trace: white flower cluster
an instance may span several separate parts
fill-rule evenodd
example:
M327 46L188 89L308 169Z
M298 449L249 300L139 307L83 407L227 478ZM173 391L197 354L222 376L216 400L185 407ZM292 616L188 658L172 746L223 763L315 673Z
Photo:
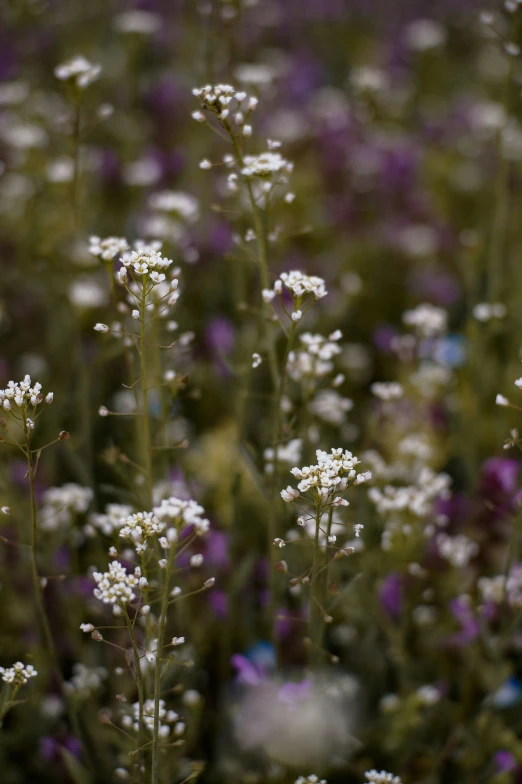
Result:
M126 505L113 503L107 505L104 513L94 513L90 515L88 525L85 530L88 535L92 536L97 528L106 536L110 536L120 529L122 524L122 520L132 514L132 507Z
M293 380L299 381L305 378L322 378L334 370L333 358L341 353L341 349L337 342L342 338L342 333L338 330L326 337L320 334L304 333L299 337L301 346L298 350L290 352L288 358L288 373Z
M234 124L241 129L244 136L250 136L252 132L251 125L245 123L248 117L255 109L259 100L253 96L248 96L244 90L236 90L233 86L225 84L213 85L207 85L192 90L193 95L201 100L201 110L192 113L192 117L198 122L206 122L205 112L211 112L218 117L219 121L229 132Z
M83 89L98 79L101 72L101 66L97 64L93 64L83 56L79 55L74 57L70 60L55 67L54 72L55 76L60 80L65 81L73 81L78 88Z
M400 777L388 772L384 771L378 771L374 769L369 771L364 774L367 781L373 784L402 784L402 781Z
M270 448L265 449L264 453L265 465L265 471L268 473L273 473L274 467L274 457L277 453L277 460L278 464L284 463L291 464L298 462L301 458L302 446L302 439L296 438L297 439L292 439L285 444L280 444L276 449Z
M421 470L416 484L408 486L400 486L386 485L382 490L373 486L369 492L369 497L376 507L377 511L384 516L390 516L407 511L417 518L425 518L432 514L435 499L448 498L451 481L450 477L444 473L436 474L431 468L425 467Z
M28 680L34 677L38 674L32 665L25 665L21 662L17 662L8 668L0 667L0 674L2 679L5 683L12 684L15 686L20 686L26 684Z
M403 315L403 322L408 326L414 327L420 336L428 338L434 337L446 331L447 327L447 312L443 309L432 305L428 303L424 303L411 310L406 311Z
M330 454L321 450L316 450L317 464L300 468L295 467L290 471L299 481L297 490L290 486L285 490L281 490L281 496L285 502L291 502L298 498L300 493L312 492L315 498L326 499L333 493L341 493L351 484L361 484L372 478L370 472L358 474L354 468L361 463L352 453L341 448L333 448Z
M136 597L134 590L139 587L144 588L147 584L146 578L142 577L141 569L139 566L134 569L133 573L128 574L120 562L115 560L109 564L109 571L104 573L98 572L93 572L93 578L98 585L93 592L95 597L104 603L113 605L113 609L116 615L121 612L121 607L133 601Z
M75 695L82 698L86 698L99 689L108 676L107 670L103 667L88 667L81 663L75 663L72 668L73 674L69 681L65 682L64 686L67 693Z
M473 315L476 320L485 323L495 318L498 319L503 319L506 315L507 310L505 304L498 302L493 304L485 303L479 303L473 307Z
M67 483L63 486L48 488L43 495L43 504L40 517L42 529L49 531L56 530L61 527L69 527L73 521L73 513L84 514L87 510L93 498L93 492L91 488L81 486L75 483Z
M119 534L120 537L130 541L135 545L138 553L142 552L146 549L148 540L153 537L157 536L165 529L165 524L152 512L140 512L130 515L120 521L121 528Z
M34 408L38 405L43 402L42 387L41 383L37 382L32 385L30 376L26 375L22 381L17 383L13 381L9 381L6 389L0 391L0 401L3 408L8 411L12 410L12 404L16 405L20 409L26 409L30 407ZM45 396L45 402L49 404L53 401L53 393L51 392Z
M300 775L294 784L327 784L326 779L320 779L314 774L305 777Z
M381 400L387 401L397 400L403 397L404 391L402 385L396 382L376 382L371 385L370 389L375 396Z
M199 201L193 195L179 191L163 190L152 194L149 198L149 206L152 210L160 212L172 213L188 223L194 223L198 220L200 212Z
M510 607L518 609L522 607L522 564L515 564L510 570L506 580L504 575L495 576L491 578L483 577L478 580L478 587L483 601L499 604L503 602L505 596Z
M443 532L437 535L435 539L439 554L446 561L456 568L464 568L468 566L470 562L479 552L479 545L474 541L462 534L451 536Z
M126 252L129 248L128 241L123 237L110 236L103 239L97 236L90 236L89 253L103 261L111 261L117 256Z
M175 735L181 735L185 728L184 722L178 721L179 716L175 711L171 710L166 711L164 699L159 699L159 720L160 718L159 733L160 737L166 737L170 734L171 728L169 724L176 722L174 729ZM153 733L154 727L155 705L154 699L147 699L144 704L143 709L143 720L145 728ZM132 705L133 715L125 715L122 720L122 724L128 728L133 728L137 733L139 729L140 703L138 702Z
M277 295L281 293L283 286L290 291L294 298L300 301L306 296L311 293L317 300L326 296L327 292L325 286L325 282L322 278L315 276L310 276L300 271L295 271L281 273L279 280L274 284L274 291Z
M257 155L248 155L244 157L244 165L240 172L247 177L258 177L265 178L274 175L287 175L292 173L294 166L291 162L284 158L279 152L267 151Z
M146 279L150 279L153 283L160 283L166 280L165 274L161 271L167 269L174 261L162 256L161 251L154 245L141 245L134 250L124 253L121 258L122 266L117 275L119 281L122 283L127 279L127 271L129 268L136 274Z
M204 517L205 511L203 507L194 500L183 500L173 496L166 499L162 500L160 505L154 508L154 515L162 522L179 527L193 525L194 531L199 535L205 534L208 530L210 525L209 520Z
M353 401L343 396L334 389L323 389L316 394L309 404L309 409L316 417L329 424L339 427L346 421L346 413L353 409Z

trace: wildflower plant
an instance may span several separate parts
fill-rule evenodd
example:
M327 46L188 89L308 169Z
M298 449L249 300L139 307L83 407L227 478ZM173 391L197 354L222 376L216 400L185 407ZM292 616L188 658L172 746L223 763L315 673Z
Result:
M330 0L217 0L120 10L72 1L66 5L30 3L7 12L0 68L0 245L2 256L0 391L0 717L2 781L157 784L276 782L282 784L508 783L522 772L520 642L522 597L520 421L520 222L516 220L522 156L520 1L506 0L479 10L473 0L407 3L348 5Z

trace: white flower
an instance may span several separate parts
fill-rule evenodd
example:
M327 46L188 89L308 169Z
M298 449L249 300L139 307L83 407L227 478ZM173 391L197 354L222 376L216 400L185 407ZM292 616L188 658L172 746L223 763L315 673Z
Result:
M252 368L256 368L259 367L262 362L262 358L260 354L256 352L255 351L252 355Z
M372 393L381 400L388 401L400 399L403 396L404 392L402 385L396 382L374 382L371 386Z
M77 87L83 89L99 78L101 71L101 65L93 64L83 56L77 56L64 63L59 65L54 69L54 73L57 78L63 81L74 81Z
M522 389L522 378L518 378L514 383L517 388Z
M166 190L152 194L149 199L149 205L152 210L175 214L178 217L191 224L198 220L200 212L199 202L193 195L180 191L172 191Z
M316 451L317 464L300 468L295 467L291 469L291 473L300 480L296 489L301 493L312 492L315 500L318 498L331 501L347 488L350 483L354 483L357 479L356 467L360 464L359 459L350 452L337 447L329 453L320 450ZM289 486L284 493L290 495L297 492ZM288 499L283 496L284 500L294 500Z
M286 489L280 491L281 496L283 500L288 503L292 502L299 497L299 492L297 491L289 485Z
M0 402L4 409L10 411L13 403L20 409L34 408L40 404L44 399L42 392L42 385L38 382L32 384L30 375L26 375L22 381L16 383L12 380L8 382L8 386L4 390L0 389ZM32 421L28 419L27 422L29 426Z
M268 151L256 156L252 155L244 156L244 165L240 172L248 178L255 177L265 178L277 174L290 174L293 170L293 164L283 157L280 153L276 153ZM250 126L245 126L242 132L246 135L244 130Z
M91 236L90 239L89 253L105 261L111 261L116 257L128 250L129 246L128 241L123 237L118 237L110 236L103 239L97 236Z
M203 564L204 560L204 556L201 554L195 554L191 556L190 561L190 566L195 567L193 568L198 568Z
M90 623L83 623L80 625L80 629L85 633L89 633L93 631L95 627Z
M497 393L495 403L496 401L496 405L501 406L508 406L509 404L509 400L504 396L500 394L498 394Z
M417 306L415 309L407 311L403 314L403 320L406 325L415 327L420 335L427 338L435 336L443 332L447 329L447 315L446 311L427 303Z
M296 299L300 300L305 296L310 293L314 295L315 299L319 299L327 295L324 279L314 276L310 276L298 271L292 271L288 273L282 273L278 282L273 286L276 293L280 293L283 284L289 290Z
M109 329L108 325L101 323L96 323L94 327L94 330L102 333L106 333L110 330Z
M17 662L8 668L0 667L0 675L3 681L16 687L26 684L30 678L36 677L38 673L37 672L32 665L25 665L21 662Z
M139 587L144 587L140 567L136 567L133 573L128 574L120 562L115 560L109 564L109 571L104 573L94 572L93 577L97 585L93 592L95 597L105 604L110 604L116 606L124 606L132 601L137 596L133 591Z
M102 405L102 406L99 407L98 412L99 416L105 417L109 416L110 412L108 408L107 407Z
M173 637L171 643L171 645L176 647L185 643L185 638L183 637Z
M385 771L378 771L374 769L369 771L364 774L366 778L367 782L371 782L371 784L402 784L401 778Z
M210 524L208 520L204 517L205 511L203 507L193 500L183 500L175 497L171 497L165 500L162 500L161 504L153 509L154 515L166 524L175 528L167 528L167 535L174 535L176 530L186 526L194 526L195 532L200 535L204 534L208 531Z
M165 528L165 523L160 520L153 512L137 512L139 513L129 515L120 521L120 526L119 536L132 542L136 545L138 552L146 550L147 540L153 537L157 537Z
M314 774L305 777L300 775L294 784L327 784L327 781L324 779L319 780L318 776Z

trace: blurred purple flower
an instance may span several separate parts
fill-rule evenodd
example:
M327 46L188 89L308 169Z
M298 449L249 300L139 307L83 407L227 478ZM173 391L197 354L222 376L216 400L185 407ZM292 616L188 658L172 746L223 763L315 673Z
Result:
M510 772L514 771L517 767L517 762L515 757L508 750L502 750L495 753L494 758L494 763L496 768L498 772Z
M382 609L395 621L399 618L403 609L403 577L398 573L390 573L384 580L379 589L379 598Z
M222 620L226 618L228 614L228 599L226 593L223 591L217 589L208 593L208 597L207 597L209 606L218 620Z
M457 648L464 647L473 642L480 635L480 627L474 616L473 612L468 602L460 598L457 598L450 601L448 606L454 617L458 620L461 625L461 630L448 636L443 640L443 644L449 647L455 647Z

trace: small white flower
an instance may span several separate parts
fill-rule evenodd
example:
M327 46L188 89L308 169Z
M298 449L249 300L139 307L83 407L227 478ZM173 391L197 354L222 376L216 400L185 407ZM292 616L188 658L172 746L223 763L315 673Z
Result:
M47 404L51 404L52 403L54 398L54 394L53 392L49 392L46 396L45 401Z
M496 401L496 405L501 406L508 406L509 404L509 400L504 396L500 394L498 394L497 393L495 403Z
M107 407L102 405L102 406L99 407L98 412L99 416L105 417L109 416L110 413L108 408Z
M96 323L94 327L94 330L102 333L106 333L110 330L109 329L108 325L101 323Z
M131 314L132 318L136 320L140 320L140 311L136 309L134 309Z
M80 626L81 631L85 633L89 633L93 631L95 627L90 623L82 623Z
M191 556L190 561L190 566L195 567L193 568L198 568L203 564L204 560L204 556L201 554L195 554Z
M262 358L259 353L255 352L254 352L252 356L252 368L256 369L255 368L259 367L262 362Z
M293 488L289 485L286 489L281 490L281 496L283 500L288 503L292 502L299 497L299 492Z
M298 322L302 317L302 311L300 310L298 310L292 313L292 319L294 322Z
M173 637L171 643L172 646L177 646L181 645L185 643L185 638L183 637Z

